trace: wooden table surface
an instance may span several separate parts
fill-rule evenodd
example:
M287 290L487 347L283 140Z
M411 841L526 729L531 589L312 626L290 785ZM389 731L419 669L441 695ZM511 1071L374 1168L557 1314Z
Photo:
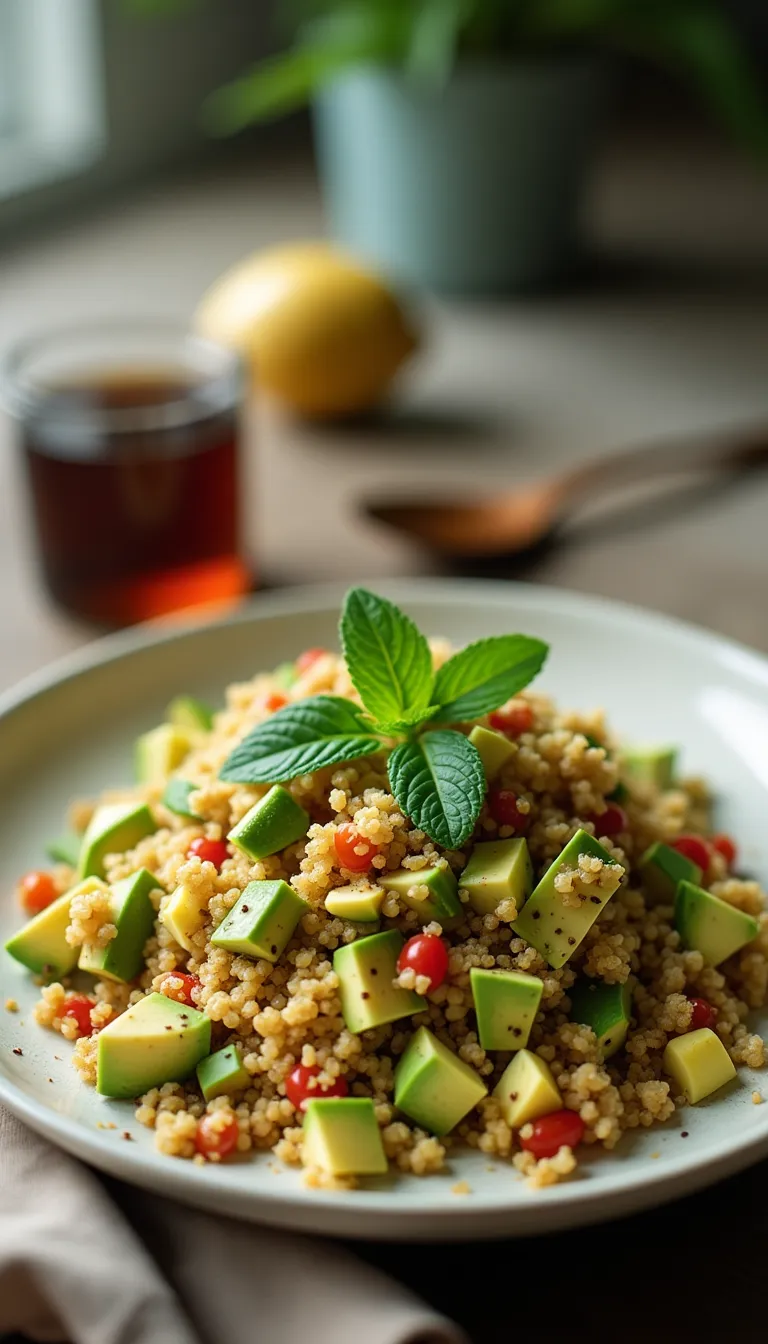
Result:
M595 178L589 228L600 248L601 264L564 294L510 302L429 303L423 311L429 341L404 381L395 407L378 424L312 431L267 411L254 418L248 463L247 516L251 546L271 584L335 577L355 580L427 571L429 560L360 520L359 502L382 491L496 490L605 450L642 440L768 419L768 183L712 146L636 143L608 148ZM461 1316L479 1342L507 1341L510 1324L543 1338L646 1339L763 1338L765 1324L751 1277L767 1249L768 1170L764 1167L699 1198L608 1228L489 1250L371 1251L376 1259ZM254 247L279 239L320 233L321 220L314 183L304 163L224 166L145 193L0 254L0 347L42 327L92 316L148 313L189 316L201 292L223 268ZM569 543L541 556L518 576L621 598L699 622L768 651L768 477L768 472L628 513L614 507L584 521ZM49 605L38 585L10 423L0 425L0 690L93 634ZM659 1290L674 1304L659 1317Z

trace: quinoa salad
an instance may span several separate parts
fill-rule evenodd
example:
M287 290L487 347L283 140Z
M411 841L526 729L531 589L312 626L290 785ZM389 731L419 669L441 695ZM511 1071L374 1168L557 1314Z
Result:
M5 948L41 985L35 1021L65 1038L83 1084L131 1105L163 1154L199 1163L241 1161L261 1150L302 1169L308 1186L342 1190L386 1174L447 1171L463 1145L510 1164L535 1188L571 1178L590 1150L620 1151L624 1132L664 1124L680 1109L745 1083L737 1071L765 1066L765 1046L747 1019L768 997L768 917L760 884L741 874L734 840L713 830L709 790L701 780L682 778L674 745L638 746L616 736L599 709L563 709L531 687L549 653L542 641L522 634L498 635L459 650L423 635L393 604L359 587L347 595L340 626L342 652L307 648L292 662L228 687L218 712L183 694L136 743L135 783L71 805L68 832L48 845L52 865L21 877L17 892L27 919Z

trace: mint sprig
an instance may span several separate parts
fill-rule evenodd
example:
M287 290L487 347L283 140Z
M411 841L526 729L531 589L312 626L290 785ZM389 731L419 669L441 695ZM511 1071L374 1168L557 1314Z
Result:
M244 783L274 783L387 750L390 787L402 811L435 842L449 848L460 848L472 833L482 806L486 785L480 755L464 734L451 727L430 728L430 724L462 724L490 713L529 683L541 670L549 648L540 640L519 633L480 640L451 657L434 675L428 642L410 619L391 602L359 587L346 596L340 624L341 641L350 676L364 708L340 697L321 695L287 705L253 730L233 751L222 768L221 779Z
M409 723L411 712L424 710L432 704L431 694L434 678L431 655L427 641L412 621L391 602L362 588L349 591L344 603L340 624L342 649L351 680L367 710L375 720L383 724L399 722Z

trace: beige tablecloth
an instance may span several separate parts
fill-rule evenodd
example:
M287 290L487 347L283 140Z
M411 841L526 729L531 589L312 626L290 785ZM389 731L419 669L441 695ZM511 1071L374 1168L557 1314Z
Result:
M286 1235L196 1212L156 1197L118 1189L113 1198L91 1171L25 1130L10 1114L0 1109L0 1334L18 1329L35 1340L93 1344L342 1344L468 1344L462 1332L409 1294L404 1288L331 1243Z

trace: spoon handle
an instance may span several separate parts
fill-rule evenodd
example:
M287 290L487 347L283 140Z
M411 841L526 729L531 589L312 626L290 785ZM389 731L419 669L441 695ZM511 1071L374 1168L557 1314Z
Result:
M689 436L669 441L640 445L581 464L559 476L558 483L564 501L587 492L606 491L629 482L647 479L653 475L683 473L691 470L746 469L768 461L768 426L763 424L706 435Z

